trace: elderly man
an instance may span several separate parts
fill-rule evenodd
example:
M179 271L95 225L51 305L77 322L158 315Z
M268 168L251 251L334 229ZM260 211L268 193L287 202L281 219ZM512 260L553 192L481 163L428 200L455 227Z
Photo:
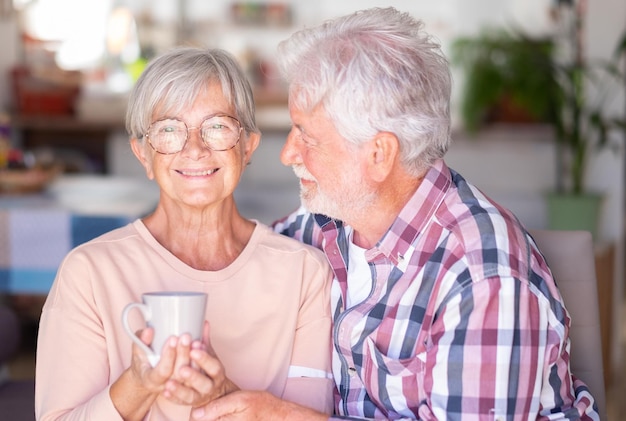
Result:
M365 10L298 32L279 46L279 62L290 85L289 107L293 125L281 154L282 163L292 166L300 180L303 208L274 225L276 230L323 249L336 275L331 290L333 317L333 374L336 385L335 414L321 414L278 399L264 392L235 392L191 413L196 419L323 420L330 418L369 419L451 419L460 420L599 419L589 389L569 372L569 317L552 276L537 246L513 214L487 197L442 160L450 144L450 72L438 45L423 30L420 21L390 8Z

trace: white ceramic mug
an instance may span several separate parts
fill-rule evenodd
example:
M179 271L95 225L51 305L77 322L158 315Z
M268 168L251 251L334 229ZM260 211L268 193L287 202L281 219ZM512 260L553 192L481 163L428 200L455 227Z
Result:
M191 334L192 340L201 340L202 328L205 317L207 293L184 291L161 291L159 292L151 292L142 294L142 303L130 303L124 309L122 316L123 327L132 340L146 353L152 366L156 365L160 358L160 354L168 338L172 336L179 336L185 333ZM139 309L148 326L154 328L154 338L150 348L136 336L136 329L131 329L129 322L129 314L132 309Z

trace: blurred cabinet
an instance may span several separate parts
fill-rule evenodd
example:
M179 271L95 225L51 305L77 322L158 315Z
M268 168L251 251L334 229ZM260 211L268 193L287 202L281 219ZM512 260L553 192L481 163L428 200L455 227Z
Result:
M24 116L16 115L11 118L13 144L27 150L43 150L48 151L65 164L67 172L86 172L107 173L110 166L107 160L107 142L112 131L123 129L123 122L94 122L84 121L71 116Z

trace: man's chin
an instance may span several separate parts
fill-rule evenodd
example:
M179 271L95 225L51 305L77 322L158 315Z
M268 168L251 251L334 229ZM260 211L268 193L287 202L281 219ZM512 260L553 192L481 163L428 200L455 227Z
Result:
M300 197L302 205L309 211L313 213L324 213L320 211L321 209L313 194L305 189L301 189L300 193Z
M331 206L323 200L318 197L314 197L306 196L301 194L301 201L303 206L311 213L324 215L330 218L342 220L342 217L338 211L335 206Z

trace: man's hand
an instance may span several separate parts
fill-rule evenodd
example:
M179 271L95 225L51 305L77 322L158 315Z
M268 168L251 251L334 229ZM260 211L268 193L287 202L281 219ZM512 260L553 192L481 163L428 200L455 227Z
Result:
M279 420L302 421L327 421L328 416L290 402L279 399L267 392L245 391L239 391L227 395L212 402L203 407L197 408L192 411L192 420L201 421L242 421L246 420L259 421L275 421Z

